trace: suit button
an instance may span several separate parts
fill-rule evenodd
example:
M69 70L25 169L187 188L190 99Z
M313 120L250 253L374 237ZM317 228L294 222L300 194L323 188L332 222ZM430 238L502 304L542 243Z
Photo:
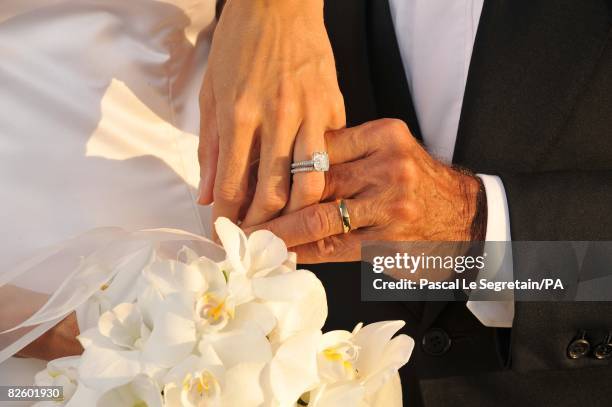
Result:
M586 331L581 331L579 335L570 343L567 349L567 356L571 359L579 359L585 357L589 352L591 347L590 343L586 338Z
M612 355L612 333L609 333L604 341L595 347L593 354L596 359L602 360L609 359Z
M425 353L432 356L441 356L448 352L450 348L451 344L451 340L449 336L445 331L441 329L436 328L430 330L426 332L422 339L422 348Z

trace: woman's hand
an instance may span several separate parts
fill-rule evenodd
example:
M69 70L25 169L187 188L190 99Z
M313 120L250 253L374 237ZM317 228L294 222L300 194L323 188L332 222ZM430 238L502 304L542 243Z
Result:
M75 313L73 312L67 317L55 326L17 353L17 357L27 357L36 358L44 360L51 360L65 356L78 355L83 352L83 348L76 338L79 334L78 326Z
M325 151L324 134L326 130L344 128L345 118L343 99L339 90L332 50L324 25L322 0L228 0L215 32L200 98L201 122L199 157L201 171L200 204L209 204L214 201L213 218L224 216L234 221L242 220L245 226L260 224L277 216L281 211L290 212L320 201L324 185L324 175L320 173L304 173L294 175L290 193L290 163L295 160L308 160L314 151Z
M331 202L314 205L247 230L247 234L256 229L268 229L283 239L296 252L301 263L316 263L360 260L361 241L460 241L481 240L486 221L475 224L475 220L481 219L483 193L477 178L447 166L433 159L412 136L404 122L386 119L372 122L356 127L328 133L327 138L329 157L332 165L327 175L323 199ZM337 199L344 199L350 216L352 231L344 235Z

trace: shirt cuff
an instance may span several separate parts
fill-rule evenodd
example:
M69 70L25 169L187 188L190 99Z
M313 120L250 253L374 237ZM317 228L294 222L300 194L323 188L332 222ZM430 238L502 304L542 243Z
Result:
M485 190L487 201L487 216L486 241L511 241L509 214L505 190L502 182L499 177L490 175L478 174L478 177L482 180Z
M500 178L496 176L478 174L484 185L487 201L487 224L485 241L490 242L511 242L509 212L504 187ZM468 301L466 305L476 318L484 325L490 327L511 327L514 316L514 300L496 301ZM495 270L495 274L485 276L489 280L494 279L502 281L512 281L513 272L512 257L511 253L503 253L495 257L503 259L502 264L490 268L486 271ZM485 251L498 250L505 248L510 249L509 245L485 245ZM477 275L477 279L483 278L484 270Z

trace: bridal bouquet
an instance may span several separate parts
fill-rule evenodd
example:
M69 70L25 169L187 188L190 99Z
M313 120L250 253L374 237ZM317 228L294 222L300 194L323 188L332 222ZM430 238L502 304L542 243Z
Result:
M225 260L215 261L186 246L174 251L152 246L144 255L143 267L118 267L94 294L76 310L81 332L78 338L84 348L83 355L54 360L34 378L37 385L62 385L64 390L64 404L70 406L308 406L312 407L351 406L401 406L401 388L397 370L407 362L413 347L412 339L404 335L394 336L404 323L400 321L380 322L365 326L359 324L351 331L321 332L328 313L324 287L312 272L296 269L296 255L287 251L284 242L268 231L257 231L247 238L241 229L222 217L215 226L225 252Z

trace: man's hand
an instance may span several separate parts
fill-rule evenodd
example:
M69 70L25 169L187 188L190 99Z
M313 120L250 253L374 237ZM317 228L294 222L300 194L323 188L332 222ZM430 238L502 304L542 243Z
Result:
M360 241L365 240L410 241L468 241L473 239L472 223L476 215L477 202L480 191L480 183L475 177L451 168L433 159L413 137L404 123L398 120L383 119L356 127L327 133L326 138L329 156L332 166L326 176L326 182L323 199L328 202L308 207L247 230L251 232L257 229L269 229L284 240L296 252L301 263L355 261L360 259ZM337 199L345 199L353 230L344 235Z
M322 0L229 0L225 6L215 32L200 98L201 124L199 156L201 171L200 204L209 204L214 201L213 218L224 216L234 221L242 220L245 226L260 224L277 216L281 211L290 212L320 201L325 177L320 172L295 175L290 194L290 163L295 160L308 160L314 151L325 151L324 131L345 127L344 102L338 86L333 53L324 25Z

